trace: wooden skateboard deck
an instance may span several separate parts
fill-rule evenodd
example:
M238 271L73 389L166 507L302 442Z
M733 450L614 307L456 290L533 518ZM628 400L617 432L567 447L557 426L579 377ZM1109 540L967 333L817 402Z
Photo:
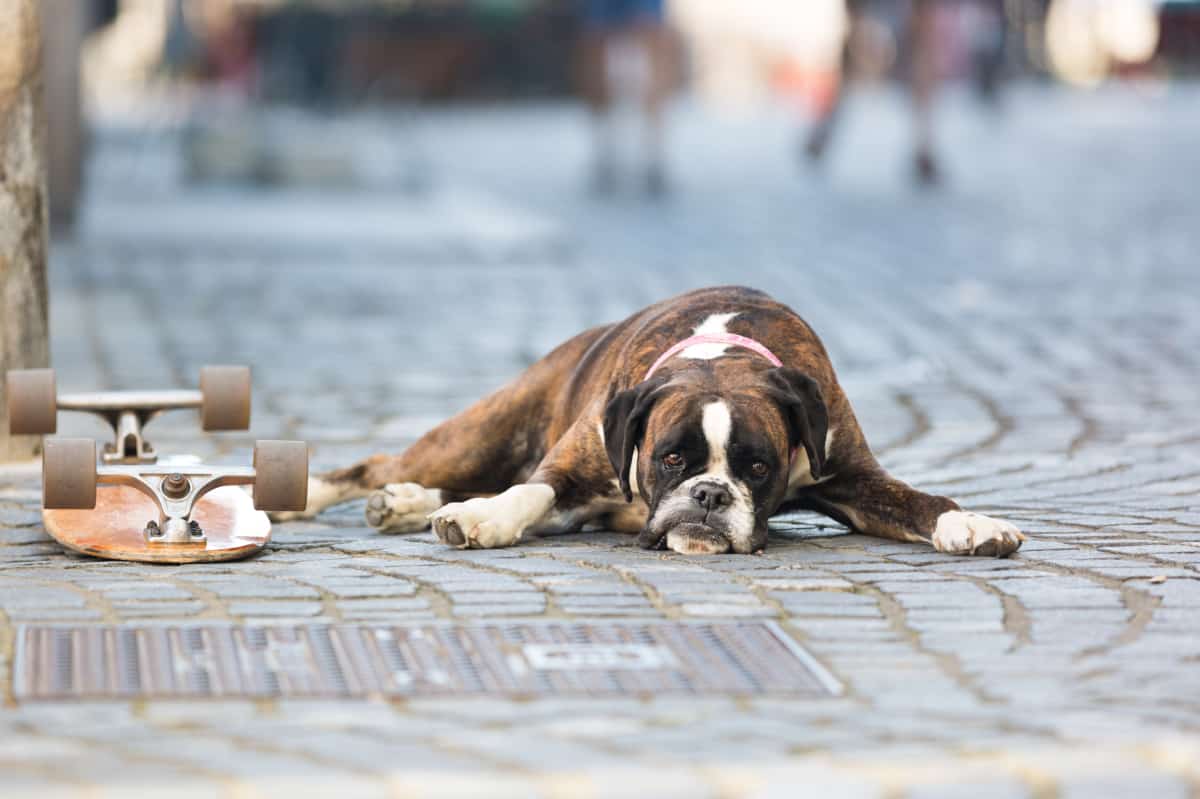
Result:
M46 531L64 547L79 553L107 559L178 564L234 560L248 557L261 551L269 541L271 525L265 513L255 509L252 497L239 487L229 486L213 489L196 502L191 518L200 524L207 540L196 543L148 543L143 532L147 521L160 518L158 508L151 498L133 487L102 485L96 487L96 506L89 510L43 509L43 518Z

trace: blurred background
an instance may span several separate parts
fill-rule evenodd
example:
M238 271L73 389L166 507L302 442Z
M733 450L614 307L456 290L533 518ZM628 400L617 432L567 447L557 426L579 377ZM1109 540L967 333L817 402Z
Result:
M755 284L792 304L824 337L870 433L903 435L914 395L993 394L1045 378L1064 396L1102 390L1114 356L1095 347L1114 330L1137 331L1142 368L1195 325L1195 189L1200 172L1200 2L1157 0L154 0L45 0L44 38L53 239L50 271L53 357L65 387L190 385L203 362L250 362L258 369L255 435L300 436L319 443L317 458L340 464L360 450L396 447L495 386L577 331L698 285ZM1041 413L1017 404L1010 415Z
M836 114L846 84L907 87L916 106L935 105L947 87L969 88L981 102L1001 105L1007 84L1094 88L1115 80L1152 94L1200 70L1200 3L1183 0L762 0L728 3L711 0L81 0L50 3L50 84L65 84L50 127L55 144L55 217L69 221L77 207L92 133L139 132L178 136L180 178L192 182L425 188L433 178L439 124L424 126L422 115L448 109L545 109L584 103L595 117L573 134L592 143L591 189L615 189L620 119L624 99L636 124L660 129L630 133L635 165L660 171L650 192L667 191L671 121L636 117L669 115L671 104L696 106L678 122L686 128L704 115L743 119L771 108L793 116L797 130ZM337 134L372 116L386 115L373 136L353 141ZM934 123L917 120L915 138L936 157ZM558 146L556 129L547 128L547 144ZM76 97L82 102L82 120L69 106ZM474 153L459 150L452 158L469 162Z

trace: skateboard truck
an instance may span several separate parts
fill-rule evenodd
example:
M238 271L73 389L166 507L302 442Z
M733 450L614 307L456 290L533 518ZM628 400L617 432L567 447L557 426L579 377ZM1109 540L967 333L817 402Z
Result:
M10 371L7 377L7 407L10 430L15 434L48 434L56 432L58 410L88 411L108 421L115 435L97 462L97 444L90 439L48 438L43 441L43 522L47 533L70 551L115 560L180 564L237 560L260 553L270 541L271 523L265 511L303 510L307 501L308 463L306 444L298 441L257 441L251 467L203 465L191 456L161 458L143 436L144 426L162 411L197 407L204 430L246 430L250 419L250 370L239 366L208 366L201 370L199 391L110 392L58 395L52 369ZM253 485L252 495L241 487Z
M153 499L160 515L147 521L143 532L147 543L164 545L201 544L206 542L205 532L192 515L197 501L208 492L224 486L254 485L254 509L272 511L303 510L306 504L308 475L307 448L303 441L260 440L255 443L253 467L170 464L159 467L153 464L97 465L95 442L90 439L70 438L47 438L44 443L43 462L43 506L47 509L93 509L97 503L97 485L121 485L133 488Z
M195 408L200 410L202 427L205 431L244 430L249 427L251 403L251 377L249 368L242 366L206 366L201 369L199 390L96 392L57 395L54 370L48 369L14 370L7 373L7 396L10 431L14 434L54 434L57 429L57 410L90 412L105 420L113 429L114 441L106 446L100 457L105 464L154 464L157 460L157 454L150 442L144 438L143 429L149 421L164 411Z

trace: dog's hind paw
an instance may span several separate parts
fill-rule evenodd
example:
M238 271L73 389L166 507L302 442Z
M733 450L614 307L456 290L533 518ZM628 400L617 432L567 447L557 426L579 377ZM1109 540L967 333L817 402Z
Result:
M422 531L430 527L429 514L442 506L442 492L437 489L427 489L417 483L396 483L387 485L369 495L365 512L366 522L382 533L410 533Z
M328 482L319 477L310 476L308 480L307 501L305 509L301 511L278 511L268 512L268 517L274 522L282 522L311 519L327 508L354 496L345 485Z

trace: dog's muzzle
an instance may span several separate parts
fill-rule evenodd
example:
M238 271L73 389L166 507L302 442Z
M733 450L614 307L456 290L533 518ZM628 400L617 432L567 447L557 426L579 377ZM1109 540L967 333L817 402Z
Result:
M716 480L701 480L689 485L680 486L674 494L664 499L638 539L639 546L649 549L667 549L686 554L719 554L735 550L734 539L750 538L753 529L742 531L734 529L739 522L754 520L741 520L736 509L734 491L731 486Z

